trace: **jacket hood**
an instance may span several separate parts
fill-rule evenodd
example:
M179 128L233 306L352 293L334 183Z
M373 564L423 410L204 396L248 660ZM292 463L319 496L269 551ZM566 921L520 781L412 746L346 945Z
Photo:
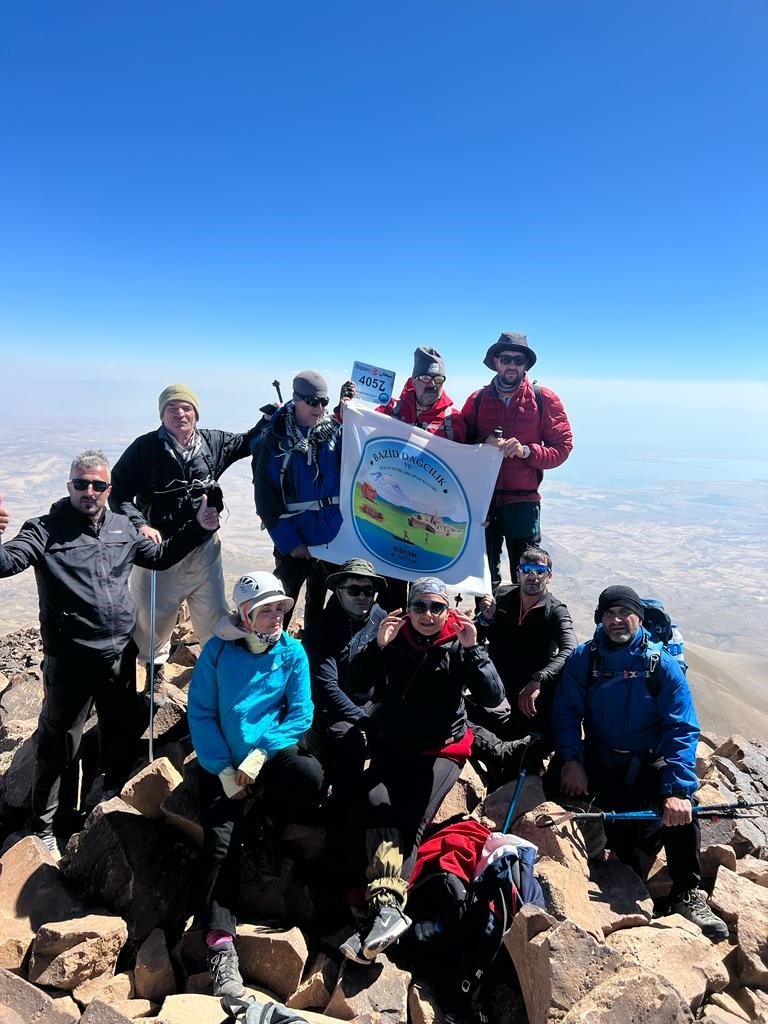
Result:
M219 638L225 640L235 640L244 638L252 635L239 624L239 616L237 612L230 612L218 620L214 629L214 634Z
M54 515L60 515L67 512L68 509L72 512L76 511L72 505L69 497L67 496L56 500L51 506L49 510L49 514Z

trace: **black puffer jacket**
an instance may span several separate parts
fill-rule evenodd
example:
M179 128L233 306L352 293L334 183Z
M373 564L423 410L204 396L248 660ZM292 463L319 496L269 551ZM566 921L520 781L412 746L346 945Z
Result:
M81 650L112 660L120 654L131 635L135 622L135 607L128 585L129 574L134 564L150 569L166 569L177 562L209 535L194 519L169 540L160 545L141 535L127 517L106 510L100 523L95 525L65 498L55 502L48 515L27 520L13 539L0 546L0 577L12 576L32 566L36 575L40 608L40 621L43 644L48 654L62 656Z
M406 624L391 643L383 649L372 643L352 663L353 674L359 673L375 686L374 700L379 704L373 715L383 747L405 753L416 753L440 749L447 744L461 740L468 726L462 691L467 688L478 705L495 708L504 698L504 689L498 674L483 646L463 647L455 636L452 627L455 613L451 610L442 641L426 641Z
M138 530L148 523L160 531L164 538L171 536L185 523L194 519L202 497L202 483L218 479L230 465L250 454L251 438L265 426L264 421L245 433L229 433L218 430L199 429L202 443L197 454L186 463L181 462L157 430L137 437L122 454L112 471L112 489L109 501L112 510L127 516Z
M379 624L386 615L385 610L375 604L364 623L353 621L342 608L337 596L333 594L319 617L306 627L302 642L309 658L316 726L342 721L355 722L367 716L363 705L373 697L373 683L371 679L351 671L352 662L371 644L375 644Z

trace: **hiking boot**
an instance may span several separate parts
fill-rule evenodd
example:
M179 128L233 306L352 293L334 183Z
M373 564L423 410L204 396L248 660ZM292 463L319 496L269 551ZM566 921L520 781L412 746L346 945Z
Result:
M239 969L239 960L233 945L229 945L219 950L209 949L207 957L208 966L211 976L214 996L231 996L237 998L242 997L245 993L245 989Z
M155 707L162 707L166 701L166 696L165 685L166 681L165 674L165 667L164 663L154 664L154 678L153 683L154 703ZM152 669L151 663L146 663L145 668L145 681L143 693L148 697L150 693L150 689Z
M364 957L362 948L363 938L360 932L355 932L340 945L339 949L345 958L361 965L370 966L373 961Z
M396 942L413 923L393 898L391 902L384 903L380 902L376 908L375 916L362 941L362 954L369 961L373 961L377 955Z
M31 833L39 839L51 854L54 860L58 863L61 859L62 855L56 839L52 831L44 830L46 831Z
M692 889L672 897L670 908L670 913L677 913L698 926L704 935L714 941L720 941L729 938L729 929L725 921L715 914L707 903L707 894L699 889Z

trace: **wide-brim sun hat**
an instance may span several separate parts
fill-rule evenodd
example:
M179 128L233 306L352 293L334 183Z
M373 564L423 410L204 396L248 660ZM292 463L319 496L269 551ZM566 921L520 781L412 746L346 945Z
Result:
M375 582L380 590L387 587L386 579L376 573L374 567L371 562L358 558L352 558L343 563L338 570L328 575L326 579L326 587L330 590L335 589L342 580L349 576L359 576L368 578Z
M503 332L496 343L490 346L483 361L484 365L490 369L495 371L494 360L503 351L517 351L524 355L527 361L527 369L531 368L537 361L536 354L529 344L526 335L515 332Z
M256 571L240 577L234 585L233 594L234 603L238 609L244 604L248 604L247 612L249 613L260 606L278 601L283 603L285 611L291 610L295 604L294 600L286 595L281 581L272 573Z

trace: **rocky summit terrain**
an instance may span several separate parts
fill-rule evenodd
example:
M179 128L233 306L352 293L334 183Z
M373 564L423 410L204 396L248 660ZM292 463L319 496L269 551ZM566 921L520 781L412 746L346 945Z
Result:
M194 761L186 727L186 689L199 648L183 625L177 632L170 667L169 699L156 715L155 759L148 764L148 734L138 742L136 770L119 795L101 802L94 722L89 723L78 763L66 785L73 812L60 823L64 856L57 864L40 841L19 831L28 810L36 721L42 699L40 634L26 629L4 637L0 646L0 791L3 847L0 857L0 1024L121 1024L139 1019L169 1024L218 1024L226 1019L218 999L211 997L202 935L194 924L196 868L202 836L197 807ZM714 909L730 926L729 940L714 945L684 918L664 913L669 881L662 855L649 869L646 882L606 852L598 834L570 822L542 829L540 814L560 815L563 809L546 800L540 777L526 778L512 831L538 846L536 873L545 894L546 910L526 905L514 916L484 987L482 1012L499 1024L677 1024L698 1019L723 1024L768 1020L768 816L702 821L704 879ZM241 881L242 916L236 945L248 991L262 1000L278 1000L311 1022L342 1020L370 1024L438 1024L448 1019L437 994L446 979L396 946L370 969L342 960L337 945L354 927L346 908L327 880L322 826L290 828L277 855L267 864L263 849L246 844ZM697 751L702 803L768 799L768 745L738 737L706 735ZM491 793L469 765L438 812L437 823L468 816L501 829L515 781ZM478 1006L464 1020L482 1020Z

